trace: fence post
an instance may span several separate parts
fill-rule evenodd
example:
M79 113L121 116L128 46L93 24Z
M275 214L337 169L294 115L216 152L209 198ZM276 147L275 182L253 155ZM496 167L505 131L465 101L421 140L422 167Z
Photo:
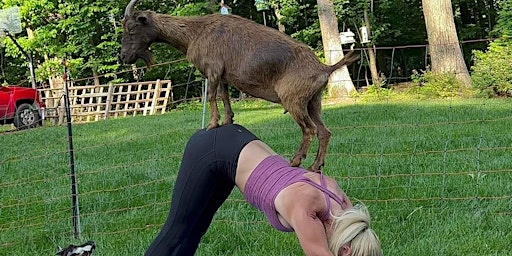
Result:
M70 171L71 187L72 209L72 222L73 220L74 238L76 239L80 238L81 230L78 194L74 157L74 148L72 130L72 124L69 95L68 76L66 64L66 59L64 59L62 65L63 63L63 68L64 94L64 99L66 114L66 120L68 132L69 150L69 161Z
M172 82L170 81L166 81L167 85L165 91L165 96L162 109L161 112L161 114L164 114L166 110L168 101L169 101L169 98L171 98L171 102L173 101L172 92Z
M390 83L393 78L393 67L394 63L395 49L397 48L393 47L392 52L391 63L390 70L389 79Z
M159 78L156 82L156 83L153 96L151 109L150 110L150 115L152 115L154 114L158 104L160 96L161 86L161 81Z
M107 120L109 116L109 113L111 108L111 104L113 97L114 85L111 83L109 83L109 87L107 97L105 111L104 116L104 120Z
M208 79L205 79L204 85L203 98L203 102L202 119L202 123L201 128L203 129L205 127L205 123L206 107L207 96L208 88Z

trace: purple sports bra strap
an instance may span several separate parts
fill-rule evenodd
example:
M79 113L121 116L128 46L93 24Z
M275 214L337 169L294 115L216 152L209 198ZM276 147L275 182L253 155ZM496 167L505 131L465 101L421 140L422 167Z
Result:
M326 199L327 207L327 211L325 212L323 217L327 219L331 211L331 201L328 194L323 190L320 191L323 191ZM325 183L325 178L322 172L320 172L320 176L321 184L322 188L326 188L324 189L327 190L326 181Z
M342 199L337 195L331 191L327 189L325 178L325 177L321 171L320 174L321 185L318 184L307 178L304 178L303 181L304 182L309 184L321 191L323 192L326 198L327 207L327 211L325 212L323 217L328 217L329 213L330 215L331 205L330 198L334 199L338 204L343 205L344 201L343 199Z

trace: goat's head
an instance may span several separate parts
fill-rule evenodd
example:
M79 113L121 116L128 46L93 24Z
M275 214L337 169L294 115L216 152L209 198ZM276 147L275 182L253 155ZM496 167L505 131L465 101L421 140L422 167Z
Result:
M144 60L149 68L153 63L153 59L152 54L149 49L150 45L157 39L158 35L154 23L152 12L144 11L134 12L134 6L137 0L131 0L126 8L123 21L123 33L120 58L124 63L131 64L135 63L140 58Z

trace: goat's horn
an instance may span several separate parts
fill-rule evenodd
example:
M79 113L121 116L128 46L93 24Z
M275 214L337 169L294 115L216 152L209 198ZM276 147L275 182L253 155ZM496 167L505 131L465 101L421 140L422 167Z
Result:
M136 5L137 0L131 0L127 6L125 10L124 18L125 17L127 17L132 15L134 9L135 3Z

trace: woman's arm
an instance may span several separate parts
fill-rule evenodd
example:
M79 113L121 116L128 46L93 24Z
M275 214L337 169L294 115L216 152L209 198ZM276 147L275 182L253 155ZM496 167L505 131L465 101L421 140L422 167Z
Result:
M326 230L324 223L319 217L319 213L325 212L326 208L325 196L315 188L303 183L296 183L283 190L276 198L276 209L284 220L293 228L297 236L303 250L307 256L333 256L329 249L328 244Z
M325 227L322 221L318 217L316 211L294 211L291 216L290 223L294 229L303 250L307 256L333 256L329 249Z

